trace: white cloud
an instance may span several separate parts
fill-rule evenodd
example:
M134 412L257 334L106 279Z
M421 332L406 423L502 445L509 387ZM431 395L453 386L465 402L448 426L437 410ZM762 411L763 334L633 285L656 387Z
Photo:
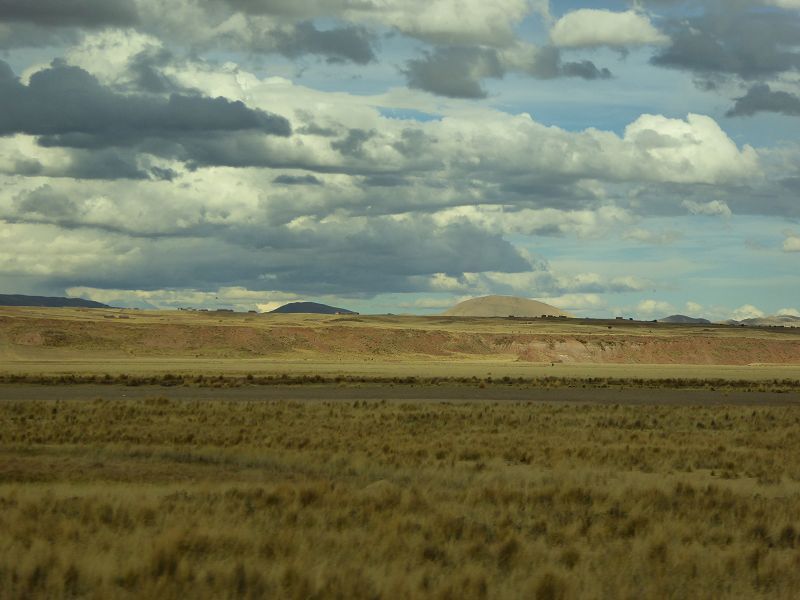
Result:
M783 308L779 310L775 313L779 316L789 316L800 317L800 310L793 308Z
M630 223L633 218L626 210L612 205L605 205L589 210L561 210L552 208L536 209L506 210L503 206L491 205L476 205L474 206L461 206L445 209L435 214L434 219L443 224L461 221L467 221L477 224L491 231L529 235L556 233L584 238L602 236L618 225Z
M728 218L732 216L732 212L728 205L724 201L716 200L704 203L690 200L684 200L681 205L694 215L719 216Z
M644 115L626 128L624 140L635 149L637 157L646 164L648 169L653 169L651 179L683 183L719 183L740 178L755 177L760 174L758 154L751 146L744 146L741 150L711 117L691 113L685 120L668 118L660 115Z
M550 32L550 39L555 46L565 48L578 48L607 46L615 48L634 46L666 44L670 39L657 30L646 15L636 11L616 12L599 9L580 9L566 14L555 23Z
M158 0L138 0L148 28L162 32L163 37L178 38L185 42L209 44L215 40L247 39L273 27L314 19L332 18L352 23L386 27L428 42L444 44L479 44L499 46L511 43L515 37L515 26L532 12L547 16L548 8L545 0L494 0L490 3L483 0L377 0L369 2L345 0L285 0L266 2L230 2L228 11L223 10L225 2L208 3L191 0L170 0L169 4ZM247 6L253 9L251 14L236 13L229 8Z
M635 309L639 316L668 316L676 311L674 308L669 302L651 299L647 299L638 303Z
M454 297L450 296L442 298L438 297L426 297L418 298L412 301L400 302L398 306L404 309L435 309L442 310L447 309L458 303L471 298L472 296L467 295Z
M695 317L703 313L704 306L696 302L691 301L687 301L685 307L689 316Z
M77 286L66 289L68 297L80 297L116 306L147 306L163 309L190 308L232 308L238 311L256 310L267 312L284 304L301 299L296 295L273 291L254 291L239 287L222 287L215 291L203 291L191 289L167 290L142 290L104 289L82 286Z
M737 321L754 318L761 318L765 316L764 312L755 306L748 304L746 304L734 310L731 314L730 318Z
M793 9L800 10L800 0L761 0L764 4L778 7L788 9Z
M481 44L504 45L512 42L515 37L513 29L530 11L528 0L494 0L490 3L483 0L382 0L374 3L354 3L368 8L364 10L356 9L346 11L345 15L353 20L374 21L386 26L395 27L407 35L433 42L451 44Z
M599 294L567 294L556 296L539 298L540 301L571 313L589 313L596 314L605 312L607 309L607 303Z
M786 238L783 243L782 246L783 251L789 253L800 252L800 235L792 233L788 233Z
M623 239L650 245L667 245L676 241L682 237L681 232L671 231L653 231L642 228L635 228L624 232Z

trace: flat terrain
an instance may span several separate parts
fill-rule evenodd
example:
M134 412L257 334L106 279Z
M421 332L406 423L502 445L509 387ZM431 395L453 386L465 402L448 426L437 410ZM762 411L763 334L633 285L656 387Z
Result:
M155 374L159 373L253 375L356 375L374 377L634 377L655 379L675 377L740 379L758 380L800 378L800 329L670 325L625 321L604 321L565 319L508 319L441 317L270 315L175 311L171 312L0 307L0 373L62 374L66 373Z
M567 598L795 598L800 579L800 405L768 406L755 394L749 406L706 403L702 392L681 402L648 402L622 391L619 404L607 396L592 404L594 389L572 402L554 396L451 399L449 391L423 389L421 397L404 399L371 387L319 392L312 386L255 388L263 397L239 395L251 390L104 388L107 398L46 400L40 387L3 388L0 413L0 597L128 597ZM119 398L119 391L143 395Z

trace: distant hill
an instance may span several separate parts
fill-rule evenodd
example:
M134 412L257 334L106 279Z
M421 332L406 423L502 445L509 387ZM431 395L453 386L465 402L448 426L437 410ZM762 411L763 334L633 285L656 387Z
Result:
M775 315L763 317L746 319L739 321L726 321L727 324L736 325L741 325L759 327L796 327L800 328L800 317L788 315Z
M661 323L682 324L711 324L711 321L703 318L695 318L684 315L673 315L659 320L657 321Z
M484 317L506 317L510 316L521 317L530 317L553 316L558 317L571 315L553 306L526 298L507 296L487 296L473 299L462 302L445 312L443 316Z
M79 298L48 297L20 295L12 295L0 294L0 306L52 307L57 308L63 307L76 308L111 308L110 306L101 303Z
M358 314L356 312L341 308L334 307L314 302L294 302L282 306L270 312L272 313L293 314L305 313L310 314L326 314L330 315L337 314Z

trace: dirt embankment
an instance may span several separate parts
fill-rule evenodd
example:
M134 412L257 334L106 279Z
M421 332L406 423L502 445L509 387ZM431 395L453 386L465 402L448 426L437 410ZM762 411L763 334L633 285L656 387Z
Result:
M498 333L350 325L325 323L309 325L264 324L146 323L95 320L75 321L61 319L0 317L0 355L44 358L69 353L78 356L136 357L155 356L226 358L283 357L297 353L302 355L398 358L413 356L487 358L500 358L530 362L577 363L744 365L754 363L800 364L800 336L762 336L701 334L696 331L676 331L667 335L635 335L628 333L598 333L591 335L528 333Z

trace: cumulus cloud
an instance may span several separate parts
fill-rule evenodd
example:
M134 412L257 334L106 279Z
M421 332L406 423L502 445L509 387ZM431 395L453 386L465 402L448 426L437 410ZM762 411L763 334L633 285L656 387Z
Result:
M557 21L550 30L550 39L554 46L565 48L581 48L607 46L613 48L622 48L645 45L658 45L667 43L670 39L655 28L646 14L632 10L621 12L599 9L579 9L566 14Z
M1 0L0 5L0 21L33 23L38 25L59 27L70 26L95 27L112 25L125 27L137 24L139 20L136 4L128 0L37 0L33 2L29 0Z
M222 287L216 290L174 289L145 290L127 289L105 289L79 286L66 289L67 296L85 298L113 306L140 308L174 309L183 308L226 308L241 311L256 310L260 312L267 312L287 303L300 300L298 296L277 291L255 291L240 287Z
M6 63L0 61L0 136L23 134L37 137L40 146L70 148L87 151L72 160L94 160L97 167L120 176L120 169L129 171L128 177L140 172L131 164L136 161L103 164L115 153L92 156L89 151L113 147L125 147L148 143L148 153L190 159L194 146L193 138L201 138L197 143L198 158L207 160L201 145L209 143L212 136L222 144L226 133L256 132L260 135L290 136L291 126L285 118L257 109L251 109L241 102L195 95L171 94L168 98L122 94L112 91L83 69L56 62L51 67L34 73L26 86L16 77Z
M530 13L532 6L527 0L497 0L493 2L485 2L481 0L384 0L380 3L351 0L296 1L278 0L224 0L233 8L251 15L270 15L286 18L301 19L332 17L354 22L372 24L393 28L407 35L426 41L439 44L467 44L504 45L512 42L515 37L514 26Z
M520 43L501 50L488 47L441 46L427 52L420 58L409 60L403 70L409 87L419 89L443 96L455 98L483 98L488 95L482 84L485 79L501 79L509 72L523 73L538 79L551 79L559 77L574 77L590 80L611 78L611 72L605 68L598 68L592 61L563 62L559 50L553 47L538 48L532 45Z
M445 223L467 221L492 231L514 233L529 235L574 235L581 238L596 237L606 233L617 225L629 223L632 219L629 213L613 205L608 205L581 210L561 210L552 208L508 210L502 206L486 205L456 207L439 211L433 216L439 222Z
M792 233L788 233L782 245L782 250L787 253L800 252L800 235Z
M237 285L254 290L281 290L294 293L369 295L381 292L425 291L430 287L426 277L433 272L461 273L469 271L528 271L531 265L508 241L465 223L437 227L429 218L401 219L387 217L319 220L304 218L280 225L237 223L230 213L237 212L232 206L212 218L216 223L196 223L181 235L145 233L140 226L128 224L116 217L116 226L93 226L92 221L115 222L113 200L99 198L85 206L65 205L59 210L58 199L31 197L21 200L19 208L34 216L31 222L4 222L0 239L0 273L36 273L66 287L83 286L102 288L139 289L191 288L206 289ZM80 225L68 221L83 212ZM154 213L150 230L157 227Z
M756 79L794 70L800 67L800 54L797 50L797 41L800 34L800 25L796 17L773 11L759 10L747 2L725 3L708 2L705 6L705 11L698 16L676 18L666 27L671 42L652 59L655 65L690 70L704 76L737 76L747 79Z
M324 30L319 29L310 21L297 24L288 30L278 30L271 35L276 50L287 57L295 57L307 54L316 54L326 56L330 62L341 61L350 61L357 64L366 64L373 61L376 57L373 49L374 37L366 28L358 26L347 26ZM270 44L262 43L261 48L267 48Z
M652 299L646 299L637 304L635 308L637 315L646 317L661 316L668 316L676 311L675 310L674 306L668 302Z
M800 310L793 308L782 308L775 313L779 316L789 316L800 317Z
M593 294L565 294L557 296L539 298L540 301L573 314L604 312L607 308L607 302L598 294Z
M290 127L286 119L258 110L249 109L241 102L231 102L224 98L208 98L174 94L167 99L119 95L105 88L90 74L82 69L57 62L50 68L33 74L27 86L19 81L6 63L0 61L0 135L19 133L41 136L60 136L47 141L55 145L113 145L127 143L131 138L156 137L177 133L256 130L277 135L290 135Z
M422 58L408 61L405 71L409 87L425 90L444 96L459 98L485 98L487 94L482 85L482 81L487 78L501 79L505 73L505 69L501 63L496 51L483 48L437 48L433 53L428 53Z
M737 321L741 321L746 319L761 318L766 316L764 312L755 306L750 304L746 304L734 310L731 314L730 318Z
M800 10L800 0L762 0L764 4L780 7L780 8Z
M725 114L730 117L741 116L752 116L759 112L770 112L779 113L790 116L800 116L800 96L781 90L772 90L768 84L756 84L749 89L745 96L736 99L735 105Z
M667 245L673 243L682 237L681 232L671 231L654 231L638 227L626 231L623 235L623 239L650 245Z
M704 307L703 305L693 301L687 301L685 307L686 311L689 316L695 316L700 315L704 312Z
M715 200L707 202L698 202L690 200L684 200L681 205L688 210L690 214L697 215L715 216L728 217L732 217L732 212L728 205L723 201L719 200Z
M637 295L656 286L641 278L595 273L587 266L557 272L531 249L570 245L557 237L578 238L583 246L606 252L619 237L646 245L671 243L682 223L652 224L644 219L657 215L685 214L798 214L790 168L797 160L735 142L712 117L693 114L680 118L633 113L626 128L617 111L599 128L584 127L591 115L569 121L553 115L548 88L559 78L608 79L611 73L588 60L573 59L575 48L660 44L644 27L619 27L621 19L562 49L521 42L518 26L535 8L526 0L447 0L369 3L346 0L217 0L213 2L137 0L127 3L138 21L129 26L98 15L96 24L52 26L42 16L9 19L17 36L36 29L51 36L81 36L78 44L64 51L65 62L30 66L31 53L11 56L12 65L29 65L18 78L3 66L0 89L0 277L6 282L28 278L51 288L81 286L99 295L104 288L161 307L191 298L210 302L209 293L240 309L308 295L337 294L360 298L384 292L461 294L506 293L569 300L569 309L600 310L607 294ZM501 93L520 84L511 74L536 78L534 109L540 117L510 113L522 105L514 95L473 104L446 98L486 98L493 80ZM587 103L578 80L557 101L568 112ZM439 98L403 88L403 77L412 88L433 91ZM537 2L539 14L547 15L546 2ZM642 11L637 15L661 36ZM400 64L405 74L382 67ZM616 81L597 84L610 92ZM172 298L164 290L186 289ZM378 75L379 83L357 79ZM463 19L451 19L456 5Z

